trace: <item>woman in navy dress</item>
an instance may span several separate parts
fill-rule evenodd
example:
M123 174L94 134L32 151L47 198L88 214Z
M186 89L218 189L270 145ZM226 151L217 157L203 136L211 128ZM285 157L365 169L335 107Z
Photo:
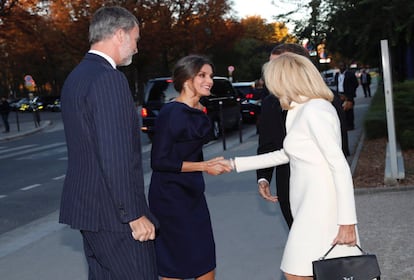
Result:
M177 62L173 72L174 87L179 92L179 96L173 101L163 106L156 121L151 156L151 166L153 170L149 193L149 203L151 211L158 219L160 223L159 233L155 241L159 274L162 280L194 278L200 280L214 280L216 263L215 246L209 212L204 193L205 185L202 172L206 172L211 175L217 175L231 170L226 166L221 164L221 158L215 158L208 161L203 160L202 146L211 139L211 126L209 118L202 110L199 100L202 96L208 96L213 85L213 66L209 60L201 56L192 55L183 58Z

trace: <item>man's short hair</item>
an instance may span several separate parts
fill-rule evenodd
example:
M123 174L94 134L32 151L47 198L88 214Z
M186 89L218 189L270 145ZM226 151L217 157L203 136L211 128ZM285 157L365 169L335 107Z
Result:
M139 25L137 18L130 12L126 9L122 7L118 6L113 6L109 7L105 6L98 9L94 14L91 21L89 28L89 40L90 44L93 44L108 38L114 34L117 30L121 29L125 31L131 31L134 27Z
M283 44L279 44L274 47L271 52L272 55L279 55L286 52L289 52L304 56L308 58L311 58L307 49L298 44L292 43L281 43Z

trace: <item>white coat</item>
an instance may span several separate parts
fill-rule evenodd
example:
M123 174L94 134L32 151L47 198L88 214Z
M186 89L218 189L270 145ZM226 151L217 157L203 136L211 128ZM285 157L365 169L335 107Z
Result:
M284 141L283 149L265 154L247 157L235 157L236 172L260 169L290 162L290 200L292 213L294 221L288 237L281 264L282 271L295 275L308 276L312 275L312 261L317 260L329 249L338 232L339 225L348 225L357 223L352 176L348 163L341 149L341 135L339 119L335 110L329 101L322 99L312 99L302 104L292 103L293 108L288 111L286 123L287 134ZM338 246L327 256L329 257L361 254L357 248L344 245Z

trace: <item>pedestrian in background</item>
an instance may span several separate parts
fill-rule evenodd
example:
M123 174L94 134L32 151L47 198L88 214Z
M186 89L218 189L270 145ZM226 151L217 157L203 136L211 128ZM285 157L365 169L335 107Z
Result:
M265 86L263 78L262 77L254 81L253 96L255 102L257 102L255 108L256 120L255 118L256 124L256 134L260 133L259 132L259 126L261 110L261 104L263 100L268 94L268 92Z
M139 120L127 79L116 67L130 65L133 55L137 53L137 42L140 38L137 18L124 8L114 6L100 8L94 14L89 27L90 50L79 64L68 76L63 87L61 97L62 114L68 151L68 165L62 195L59 221L81 231L83 239L84 251L89 267L89 279L156 280L157 276L154 242L157 222L149 210L144 191Z
M158 268L161 279L183 279L194 278L200 280L215 280L216 255L214 239L209 212L205 196L205 183L203 177L203 172L214 175L232 171L230 167L220 163L223 158L216 158L204 162L202 150L203 145L211 140L211 125L209 117L202 111L202 106L199 102L201 97L210 95L210 91L213 85L213 65L206 57L195 55L191 55L183 58L178 61L173 71L174 87L180 95L173 101L164 105L157 118L156 122L151 154L151 166L153 170L149 191L149 202L151 210L160 222L159 234L155 242L156 246Z
M38 97L35 97L33 93L28 93L30 110L31 111L33 115L33 120L35 124L35 127L40 127L40 114L39 110Z
M4 133L9 133L10 131L10 127L8 119L9 114L11 110L9 103L7 100L7 98L3 96L0 101L0 113L2 117L3 122L5 129L3 132Z
M355 129L354 118L354 106L355 102L354 99L356 96L356 90L359 84L354 72L350 71L347 67L345 63L340 63L339 68L340 72L336 73L335 78L335 82L336 90L343 102L342 105L345 117L346 125L346 130L351 130Z
M229 160L229 164L238 172L252 170L290 163L290 199L293 221L282 259L281 269L285 274L287 280L302 279L313 279L312 262L319 259L333 244L337 244L332 256L359 255L360 251L354 245L359 242L356 227L357 222L352 177L348 163L341 148L341 137L340 122L337 114L331 103L333 99L333 93L326 85L319 72L310 60L300 55L287 52L268 62L264 69L264 78L269 91L277 96L283 109L287 110L286 125L287 133L281 150L255 156L239 157Z
M367 69L363 69L360 78L361 80L361 84L363 89L365 98L370 97L371 97L371 89L370 91L371 78L370 74L365 70Z

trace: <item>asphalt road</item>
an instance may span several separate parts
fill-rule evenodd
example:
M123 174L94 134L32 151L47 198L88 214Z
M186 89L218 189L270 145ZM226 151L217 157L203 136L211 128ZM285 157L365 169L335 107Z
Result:
M0 234L7 232L54 212L59 209L60 197L65 176L67 163L67 151L62 121L59 113L42 112L42 120L51 120L53 124L42 132L11 141L0 143L0 181ZM142 135L143 169L146 179L149 180L150 172L150 155L151 143L146 135ZM223 149L222 141L215 141L206 145L206 149ZM31 113L19 114L19 122L26 122L32 119ZM227 141L237 141L239 136L236 130L226 136ZM13 112L10 116L11 127L17 125L16 119ZM244 131L254 131L253 125L244 125Z

